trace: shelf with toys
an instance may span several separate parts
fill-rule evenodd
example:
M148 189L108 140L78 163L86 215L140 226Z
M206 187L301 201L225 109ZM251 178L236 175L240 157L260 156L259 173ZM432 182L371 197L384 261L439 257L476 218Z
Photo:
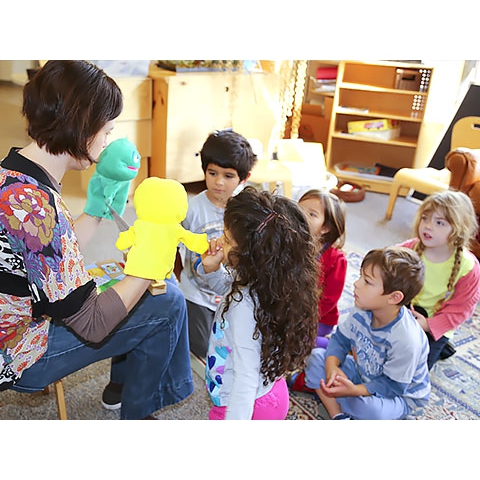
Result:
M326 152L327 168L342 180L351 180L360 184L367 190L390 193L391 176L377 175L364 176L361 172L354 176L351 170L338 168L342 165L348 165L354 168L369 168L381 165L388 169L389 173L404 167L414 168L417 164L417 149L422 130L423 117L428 97L428 90L433 69L422 64L398 62L379 62L341 61L339 66Z

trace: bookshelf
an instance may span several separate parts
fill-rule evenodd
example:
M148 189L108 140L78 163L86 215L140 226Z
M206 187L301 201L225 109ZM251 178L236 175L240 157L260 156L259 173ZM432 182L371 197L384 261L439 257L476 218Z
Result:
M383 62L341 61L338 67L338 73L332 108L326 153L327 168L341 180L359 184L368 190L384 193L390 193L392 172L404 167L413 168L418 167L417 151L422 129L423 120L433 68L424 65L405 62ZM348 122L361 121L372 122L377 119L385 119L400 127L400 135L394 138L383 138L377 135L366 136L348 133ZM365 174L361 171L370 170L377 165L383 166L380 174ZM351 166L354 168L340 169L339 166ZM400 194L404 195L408 192L404 189ZM353 171L358 167L359 172Z

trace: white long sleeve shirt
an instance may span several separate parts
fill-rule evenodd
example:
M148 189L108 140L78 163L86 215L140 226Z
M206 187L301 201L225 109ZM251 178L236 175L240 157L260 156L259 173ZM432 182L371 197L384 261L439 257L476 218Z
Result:
M225 297L223 297L216 311L207 353L206 372L206 386L213 405L227 407L226 419L252 419L255 400L269 392L275 383L270 382L265 386L263 382L265 377L260 373L261 359L261 336L254 341L253 336L256 325L253 300L248 292L248 287L241 290L243 297L241 301L233 301L222 320L222 313L225 302ZM231 283L223 267L217 271L206 275L201 265L198 270L204 277L215 291L228 292Z

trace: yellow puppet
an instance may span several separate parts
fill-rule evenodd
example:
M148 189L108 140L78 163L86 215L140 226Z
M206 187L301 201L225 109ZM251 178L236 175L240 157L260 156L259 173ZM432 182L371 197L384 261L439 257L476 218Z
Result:
M133 201L137 217L133 225L127 231L121 232L115 245L121 251L129 249L124 271L128 275L160 281L171 276L174 267L178 243L182 242L189 250L202 254L206 252L208 248L207 234L195 234L184 228L180 223L185 219L188 208L188 195L182 184L174 180L155 177L149 177L142 181L135 191Z

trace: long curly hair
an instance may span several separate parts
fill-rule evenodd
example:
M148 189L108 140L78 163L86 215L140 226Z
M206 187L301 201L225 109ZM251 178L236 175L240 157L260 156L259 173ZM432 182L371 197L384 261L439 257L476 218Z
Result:
M261 338L261 369L265 384L303 366L314 345L318 321L318 293L317 289L318 267L315 258L315 247L310 235L307 220L297 203L285 197L247 187L227 202L223 224L237 244L229 253L228 262L236 267L231 291L227 294L222 316L227 312L231 303L243 300L241 288L247 288L254 302L254 316L256 323L253 339Z

